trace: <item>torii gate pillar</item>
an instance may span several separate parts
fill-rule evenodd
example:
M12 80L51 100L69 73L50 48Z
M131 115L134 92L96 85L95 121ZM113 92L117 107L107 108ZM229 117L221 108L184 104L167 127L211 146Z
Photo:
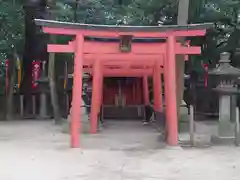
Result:
M71 120L71 147L74 148L78 148L80 145L79 140L79 136L81 117L81 111L82 93L82 83L83 63L83 46L84 38L82 34L78 34L77 33L75 42L74 44L75 48L74 67L74 75L73 86L72 105L70 114Z
M178 144L178 125L177 108L176 87L176 60L175 55L176 57L175 46L176 40L175 36L171 35L167 37L166 59L165 57L164 68L165 88L166 108L167 129L167 135L168 133L167 140L168 144L173 146L177 146Z
M160 65L158 61L156 61L156 64L153 71L153 88L154 104L154 110L157 112L161 112L163 111L162 102L162 85Z
M143 95L144 105L147 106L148 106L150 102L149 101L149 90L148 77L146 74L144 77L143 75L142 81L143 91Z
M93 75L92 92L92 100L91 105L90 122L90 132L91 134L95 134L97 133L98 121L98 115L100 110L101 98L101 90L99 89L102 89L102 80L101 63L99 59L96 59L93 66Z

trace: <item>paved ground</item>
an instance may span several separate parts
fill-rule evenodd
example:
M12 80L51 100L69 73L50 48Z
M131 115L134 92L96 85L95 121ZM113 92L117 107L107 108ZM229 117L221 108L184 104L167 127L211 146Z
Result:
M121 122L109 123L105 130L100 135L83 135L81 139L82 149L69 149L69 135L61 133L61 128L55 126L49 121L26 121L22 122L0 122L0 180L152 180L156 179L161 180L240 180L240 149L233 147L210 147L202 149L183 149L179 147L175 148L164 147L164 144L160 142L156 131L149 127L143 126L138 122Z

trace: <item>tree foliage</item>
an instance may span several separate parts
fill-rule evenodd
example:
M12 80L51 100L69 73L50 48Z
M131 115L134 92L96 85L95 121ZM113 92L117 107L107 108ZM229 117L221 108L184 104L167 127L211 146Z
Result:
M140 25L151 25L176 24L177 22L178 0L52 0L56 2L53 12L56 20L95 24L117 24ZM239 41L240 37L240 0L190 0L189 23L195 23L214 22L215 27L207 32L207 36L205 37L191 39L192 44L202 46L202 55L193 58L200 59L192 61L197 63L202 62L199 60L210 62L214 65L218 58L219 53L223 51L229 51L233 53L233 58L237 62L238 57L236 52L237 47L240 47ZM6 59L6 54L16 51L22 56L24 40L24 17L23 6L26 1L22 0L0 0L0 66L3 67L4 65L1 60ZM61 37L56 40L62 42L69 40L69 37ZM0 85L3 74L3 68L0 69ZM60 58L70 59L69 55L65 55ZM193 64L194 67L199 67L199 64Z
M176 24L177 14L177 9L178 1L174 0L123 0L55 0L56 6L54 12L57 20L75 22L101 24L119 24L142 25L151 25ZM189 23L215 22L215 28L208 32L207 38L195 40L195 43L201 44L204 49L203 55L213 58L220 52L225 50L234 49L236 45L236 41L227 42L231 36L239 27L240 1L236 0L190 0L190 6ZM1 52L8 51L13 47L14 47L21 51L24 38L24 25L23 0L0 0L0 46ZM216 51L211 51L214 47Z
M10 51L14 48L19 50L20 52L22 49L22 44L24 40L24 18L23 13L22 2L19 0L0 0L0 47L0 51L1 55L5 55L5 53Z
M194 23L213 22L216 26L207 32L207 36L204 38L198 38L194 43L202 45L203 49L201 56L197 57L210 63L214 67L218 60L220 52L228 51L232 53L232 60L236 59L236 49L239 45L238 42L240 38L239 32L240 4L240 0L202 0L203 4L198 1L192 1L191 6L194 10L190 14L190 23ZM193 61L196 62L198 61Z

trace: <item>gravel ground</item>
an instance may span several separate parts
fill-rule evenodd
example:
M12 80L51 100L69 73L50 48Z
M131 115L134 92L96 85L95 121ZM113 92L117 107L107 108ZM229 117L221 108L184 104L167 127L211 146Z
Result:
M222 146L210 147L202 149L184 148L178 147L172 148L159 141L158 133L153 129L138 122L120 121L108 124L100 134L96 135L91 135L85 134L81 136L81 149L69 149L69 135L61 133L61 127L53 125L50 121L18 121L14 122L0 122L0 180L152 180L156 179L161 180L240 180L240 149L233 146Z

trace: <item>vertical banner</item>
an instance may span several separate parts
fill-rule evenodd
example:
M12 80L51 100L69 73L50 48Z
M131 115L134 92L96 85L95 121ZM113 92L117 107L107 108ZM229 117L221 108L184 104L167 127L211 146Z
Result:
M32 88L34 89L38 87L38 83L36 81L40 78L41 66L41 61L33 61L32 64Z
M65 91L67 90L68 80L68 64L65 60L64 69L64 82L63 87Z
M203 64L204 72L204 86L207 87L208 85L208 64Z
M22 78L22 68L21 61L18 57L16 61L17 71L17 88L20 89L21 82Z
M6 73L5 86L5 93L7 94L8 93L9 83L9 62L8 58L5 62L5 69Z

